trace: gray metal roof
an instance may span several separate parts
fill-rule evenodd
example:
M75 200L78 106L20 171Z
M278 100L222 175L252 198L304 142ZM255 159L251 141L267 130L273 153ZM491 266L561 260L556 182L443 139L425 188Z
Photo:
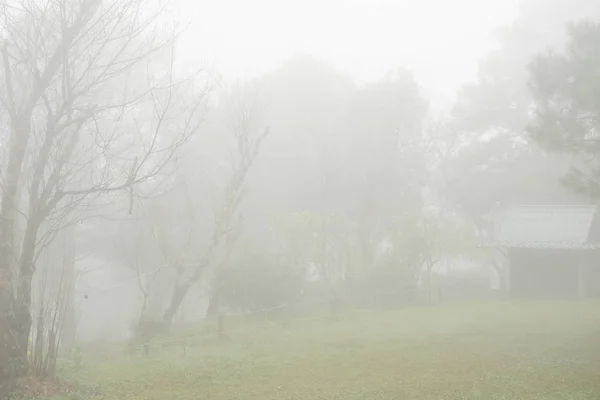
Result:
M590 234L597 208L593 206L516 206L507 210L503 219L494 245L505 247L538 248L573 249L586 249L600 247L600 243L590 241Z

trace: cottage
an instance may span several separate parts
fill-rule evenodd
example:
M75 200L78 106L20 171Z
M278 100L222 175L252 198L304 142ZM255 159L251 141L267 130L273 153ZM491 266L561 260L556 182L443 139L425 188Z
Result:
M512 298L569 298L600 297L600 216L595 206L517 206L507 210L501 221L494 246L504 249L508 260L508 278L510 294Z

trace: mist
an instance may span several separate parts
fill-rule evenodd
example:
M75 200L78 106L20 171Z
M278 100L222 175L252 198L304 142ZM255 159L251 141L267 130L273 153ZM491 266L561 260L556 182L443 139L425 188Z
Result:
M0 399L338 398L342 399L451 398L596 399L600 394L600 317L600 238L598 140L600 121L600 4L591 0L451 1L289 1L93 0L11 0L0 4L3 37L0 52Z

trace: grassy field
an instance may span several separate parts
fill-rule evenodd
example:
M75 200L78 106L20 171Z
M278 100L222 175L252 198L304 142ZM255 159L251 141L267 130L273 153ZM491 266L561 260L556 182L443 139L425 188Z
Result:
M600 400L600 302L558 302L553 303L504 303L470 304L408 308L403 310L347 313L334 322L326 319L297 319L286 322L239 322L230 328L228 341L220 343L212 339L214 335L206 332L188 337L185 353L181 342L155 345L149 359L117 350L84 359L84 366L78 372L66 366L63 371L64 379L79 387L80 393L50 398L55 399L95 398L104 400L231 399L281 400L340 399L346 400L411 399L524 399Z

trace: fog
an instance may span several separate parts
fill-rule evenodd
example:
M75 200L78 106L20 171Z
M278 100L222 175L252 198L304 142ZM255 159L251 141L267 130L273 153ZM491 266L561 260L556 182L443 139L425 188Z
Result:
M184 62L199 62L208 60L217 67L221 76L227 80L255 78L278 68L284 60L299 54L309 54L348 74L358 83L376 81L395 68L402 66L412 71L431 100L448 105L460 85L476 77L477 61L496 46L493 33L494 29L509 23L516 17L518 2L460 0L451 2L432 0L419 2L379 0L371 1L307 1L296 3L263 0L255 4L232 0L220 2L182 2L183 18L191 24L179 43Z
M0 4L2 30L0 95L0 398L189 398L456 398L596 399L600 394L598 320L600 240L598 138L600 123L600 2L589 0L268 1L116 0L11 0Z

